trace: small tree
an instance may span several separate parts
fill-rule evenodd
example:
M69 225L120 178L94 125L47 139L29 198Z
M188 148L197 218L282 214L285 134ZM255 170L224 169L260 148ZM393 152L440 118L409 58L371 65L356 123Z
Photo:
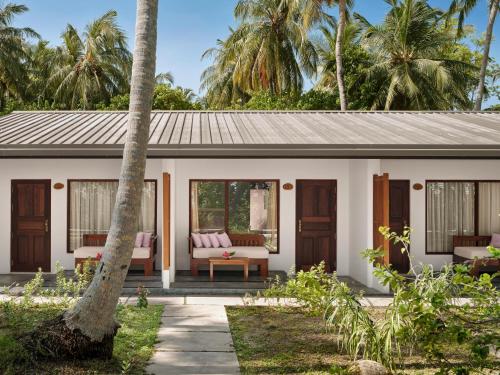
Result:
M48 357L56 359L67 358L111 358L113 350L113 341L119 326L115 319L116 307L131 260L136 231L144 180L153 90L155 82L155 75L157 23L157 14L158 4L157 0L137 0L136 37L132 73L130 103L127 135L117 196L114 208L111 226L102 258L96 269L95 275L90 285L76 305L55 319L44 323L25 339L26 346L36 357Z

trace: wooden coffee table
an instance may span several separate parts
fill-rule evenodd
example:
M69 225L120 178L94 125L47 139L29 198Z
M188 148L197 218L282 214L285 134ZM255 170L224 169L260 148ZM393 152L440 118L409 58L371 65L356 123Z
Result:
M213 281L214 279L214 265L226 266L237 265L242 265L244 272L244 280L246 281L248 280L249 266L249 258L245 257L235 257L228 259L221 257L209 257L210 275L210 280Z

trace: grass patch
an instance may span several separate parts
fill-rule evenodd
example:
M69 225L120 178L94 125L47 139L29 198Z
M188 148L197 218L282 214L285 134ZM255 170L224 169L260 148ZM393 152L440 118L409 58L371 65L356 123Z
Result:
M55 316L61 312L61 307L53 305L35 305L30 307L16 306L12 304L2 304L0 310L0 374L30 374L34 373L53 374L143 374L147 362L153 353L157 332L160 325L164 305L153 305L143 309L131 306L118 306L117 317L122 326L119 330L115 340L113 357L110 361L94 360L55 363L49 362L42 362L36 363L36 369L27 359L27 355L16 339L19 335L32 329L40 322Z
M321 317L316 317L303 314L298 308L286 307L265 307L251 306L249 307L226 307L230 327L242 374L345 374L351 362L351 358L339 350L336 335L327 332L325 324ZM434 374L438 369L426 367L424 360L417 355L409 355L405 358L406 362L406 368L401 370L401 374ZM460 349L455 347L454 352L449 359L460 363ZM384 309L372 309L371 314L375 319L383 314Z

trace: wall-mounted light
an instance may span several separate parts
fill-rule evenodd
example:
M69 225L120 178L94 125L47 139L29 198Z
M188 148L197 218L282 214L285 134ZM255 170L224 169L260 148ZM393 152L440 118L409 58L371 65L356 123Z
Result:
M419 191L417 190L421 190L423 189L423 185L420 183L416 183L414 184L413 185L413 189Z
M59 182L57 184L56 182L53 186L54 189L59 190L64 188L64 184Z
M284 185L283 183L283 189L286 190L292 190L293 188L293 184L289 183L285 183Z

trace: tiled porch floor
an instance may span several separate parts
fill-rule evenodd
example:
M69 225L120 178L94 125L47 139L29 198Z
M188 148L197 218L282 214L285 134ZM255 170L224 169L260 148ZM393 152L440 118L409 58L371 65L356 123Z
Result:
M176 275L175 282L170 285L170 289L163 289L160 271L155 271L154 275L147 277L143 275L141 271L130 271L126 279L122 294L125 295L131 295L135 294L137 288L140 284L149 289L151 295L243 295L247 293L253 293L266 288L266 282L260 278L258 272L254 271L250 273L248 282L243 280L243 276L241 271L232 271L226 270L216 271L214 282L210 281L208 271L201 270L199 276L191 276L190 271L177 271ZM2 288L17 285L23 286L28 281L32 279L34 275L33 273L14 273L12 274L0 274L0 292L4 292ZM355 291L364 290L365 296L376 296L384 294L362 284L349 277L342 276L338 278L345 282ZM44 287L49 288L55 286L55 275L51 274L44 274ZM270 278L275 278L278 274L282 280L286 279L286 273L279 271L270 271ZM67 276L72 276L73 272L67 271Z
M210 281L209 275L208 271L201 270L199 276L191 276L190 271L177 271L175 281L171 286L172 290L187 291L183 294L245 294L245 292L255 292L266 288L267 282L261 279L257 271L250 272L248 281L243 281L242 271L215 271L214 282ZM381 295L382 293L366 286L349 277L339 276L340 280L347 283L354 291L364 290L364 295ZM281 271L270 271L269 278L274 279L278 274L281 280L286 280L286 273Z

